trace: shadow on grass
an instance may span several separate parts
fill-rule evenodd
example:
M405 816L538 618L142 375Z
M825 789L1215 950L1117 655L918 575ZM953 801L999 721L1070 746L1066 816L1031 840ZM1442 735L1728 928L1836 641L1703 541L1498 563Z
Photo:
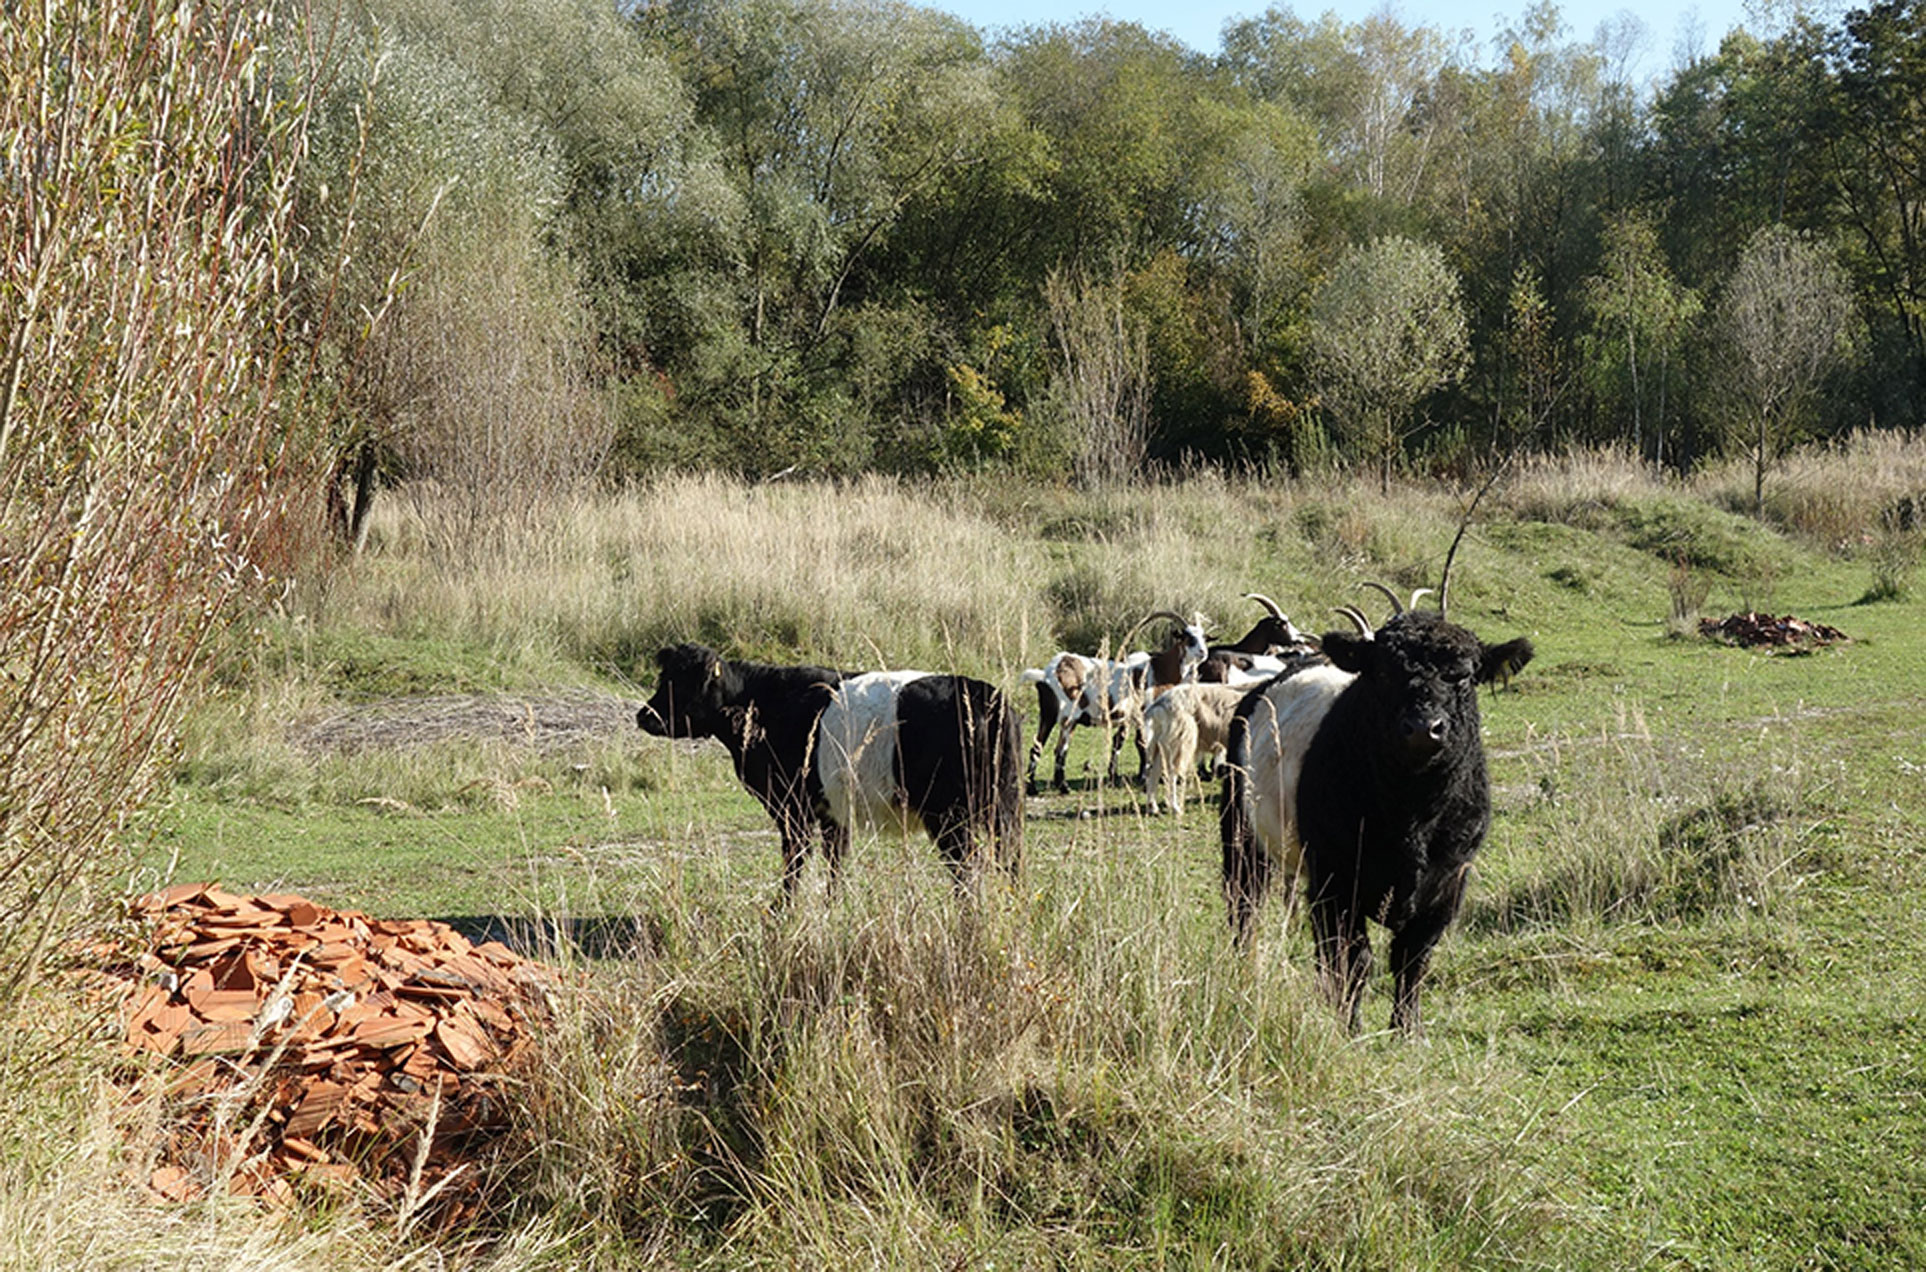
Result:
M553 962L558 951L589 959L627 959L659 952L663 936L661 920L647 916L629 915L589 916L562 919L496 915L460 915L437 918L477 944L496 940L523 957Z

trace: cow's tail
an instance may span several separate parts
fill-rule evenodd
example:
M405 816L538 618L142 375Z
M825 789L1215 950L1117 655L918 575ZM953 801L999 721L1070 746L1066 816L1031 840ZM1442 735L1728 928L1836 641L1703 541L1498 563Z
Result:
M1249 709L1262 695L1254 692L1246 697L1232 718L1226 741L1226 769L1219 813L1220 838L1222 850L1222 886L1233 936L1239 945L1248 941L1255 913L1268 884L1270 860L1257 844L1249 810Z
M1023 720L1002 692L992 689L987 716L988 732L983 753L990 757L990 812L988 830L993 842L994 857L1008 874L1015 876L1020 870L1023 841L1026 760Z

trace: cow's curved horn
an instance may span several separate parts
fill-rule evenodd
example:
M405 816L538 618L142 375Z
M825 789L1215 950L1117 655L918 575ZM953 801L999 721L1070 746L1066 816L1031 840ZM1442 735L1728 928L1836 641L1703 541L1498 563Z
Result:
M1384 595L1390 602L1393 608L1393 618L1405 612L1405 606L1395 592L1385 584L1371 580L1366 580L1362 586L1374 589Z
M1358 630L1359 635L1370 640L1374 635L1372 627L1361 611L1354 606L1346 605L1341 605L1333 608L1335 612L1347 618Z
M1415 611L1421 598L1427 595L1434 594L1434 589L1422 587L1413 590L1409 603L1409 608ZM1442 594L1438 593L1441 597L1441 614L1442 612Z
M1255 601L1267 611L1270 616L1284 622L1289 622L1287 617L1276 603L1264 594L1253 592L1243 594L1243 599Z

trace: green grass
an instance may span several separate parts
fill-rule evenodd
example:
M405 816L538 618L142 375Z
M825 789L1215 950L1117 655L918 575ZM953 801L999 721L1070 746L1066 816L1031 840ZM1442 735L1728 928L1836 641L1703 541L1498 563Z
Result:
M621 526L660 525L663 512L632 506L560 536L593 552L542 561L567 587L491 577L474 585L523 599L517 613L444 582L412 601L392 584L421 565L378 560L381 599L337 581L330 608L283 627L226 703L199 719L140 877L215 878L387 914L540 921L582 942L553 955L587 974L545 1046L491 1238L510 1266L1489 1267L1882 1268L1926 1263L1920 1072L1926 836L1921 828L1926 649L1918 601L1867 603L1868 562L1731 516L1686 491L1633 489L1611 471L1580 474L1593 496L1534 486L1461 548L1452 612L1491 640L1530 634L1538 659L1485 705L1496 818L1460 923L1441 945L1427 994L1428 1041L1343 1037L1309 986L1307 938L1273 904L1247 957L1228 948L1210 800L1178 819L1142 817L1134 791L1096 787L1097 739L1086 732L1072 749L1073 794L1031 801L1024 875L962 906L922 840L861 842L835 896L814 867L794 908L776 915L775 836L716 748L675 747L622 727L557 748L457 738L351 754L291 741L305 722L430 694L592 686L628 701L643 696L649 642L672 632L592 570L649 577L646 541L616 552ZM691 580L675 612L715 639L731 614L743 652L850 663L956 665L1013 685L1068 633L1123 629L1141 607L1207 607L1231 635L1243 629L1242 590L1267 591L1308 626L1375 577L1405 588L1432 581L1456 506L1440 493L1298 492L1206 482L1096 499L1044 492L872 490L830 524L806 489L772 501L750 543L780 544L784 516L818 523L790 537L867 539L874 550L819 598L743 591L726 563ZM1734 610L1769 581L1775 609L1844 627L1852 643L1795 657L1740 650L1672 635L1670 581L1682 554L1706 577L1705 613ZM1000 611L932 586L925 614L948 614L947 635L921 630L912 601L963 545L996 541L974 585L1009 592ZM878 527L940 511L960 524L883 553ZM1232 553L1207 532L1227 512L1256 517L1262 532ZM1383 984L1366 1005L1367 1027L1382 1028L1389 1006ZM843 605L876 619L854 640Z

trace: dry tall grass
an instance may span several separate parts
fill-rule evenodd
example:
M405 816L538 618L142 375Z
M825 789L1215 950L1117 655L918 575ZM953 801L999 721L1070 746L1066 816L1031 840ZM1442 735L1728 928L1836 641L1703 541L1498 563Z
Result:
M1890 524L1906 500L1915 511L1906 518L1913 523L1926 516L1926 436L1860 429L1831 443L1797 449L1777 464L1766 486L1765 522L1824 550L1849 554L1867 549ZM1751 516L1755 473L1749 459L1710 462L1687 478L1665 475L1623 448L1608 447L1523 458L1498 494L1500 502L1517 516L1580 525L1596 524L1597 514L1614 506L1668 494L1689 493L1728 510Z
M1292 1266L1337 1254L1449 1267L1475 1255L1544 1249L1561 1212L1513 1149L1508 1076L1475 1056L1425 1061L1348 1044L1309 989L1294 938L1269 928L1253 961L1224 942L1217 916L1166 904L1197 866L1185 852L1120 852L1116 833L1095 829L1016 891L994 891L978 905L958 907L921 846L859 845L860 870L840 897L817 898L785 919L759 918L669 885L649 889L650 955L604 983L608 1004L573 1014L533 1084L530 1169L507 1193L531 1212L582 1216L582 1261L602 1267L716 1240L732 1266L1116 1266L1121 1263ZM666 1073L657 1046L666 1041L680 1069Z
M1240 635L1260 614L1242 593L1265 591L1313 630L1328 620L1328 605L1356 600L1360 576L1383 577L1402 586L1435 585L1458 512L1451 495L1402 488L1385 497L1361 486L1336 489L1199 476L1173 485L1093 492L1023 492L872 477L845 484L746 484L728 477L669 476L623 492L553 501L493 551L450 557L428 551L439 530L427 490L383 502L373 519L367 552L346 574L310 588L302 603L302 621L336 630L453 639L500 651L506 661L586 663L622 675L651 679L653 650L673 641L697 639L742 656L869 668L914 666L974 673L1005 683L1063 647L1093 650L1154 610L1202 611L1228 639Z
M1766 484L1766 519L1822 548L1850 551L1865 545L1880 531L1886 513L1907 498L1926 516L1926 435L1910 435L1885 431L1858 430L1831 444L1797 449L1778 464ZM1751 512L1753 473L1748 462L1736 460L1708 467L1691 482L1696 491L1725 508Z

